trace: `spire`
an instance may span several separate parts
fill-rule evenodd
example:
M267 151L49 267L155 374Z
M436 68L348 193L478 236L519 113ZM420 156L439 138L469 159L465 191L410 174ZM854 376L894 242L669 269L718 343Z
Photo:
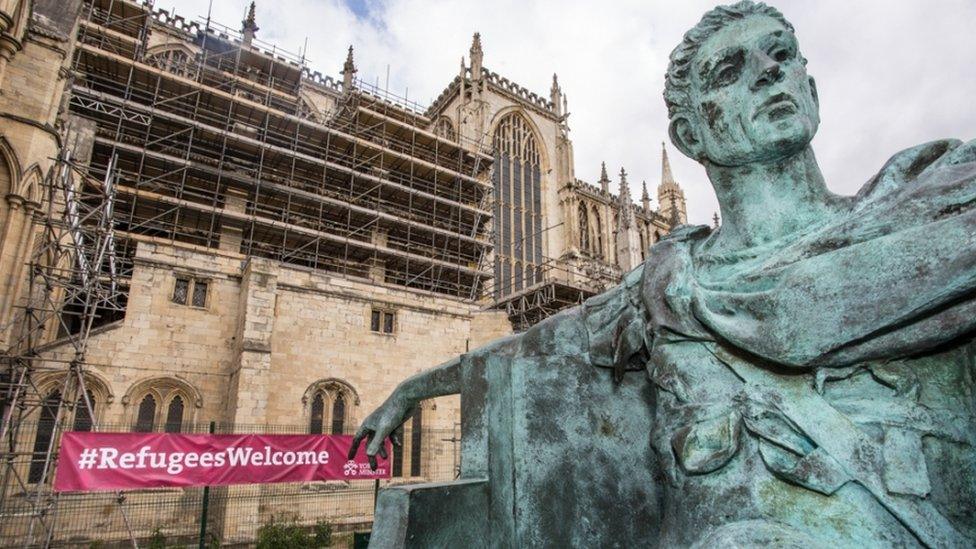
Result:
M672 202L669 214L669 223L671 228L675 227L682 224L681 220L681 216L676 203Z
M619 191L619 195L621 202L625 202L625 198L627 203L631 202L630 194L628 185L626 179L627 173L626 175L625 169L621 166L620 174Z
M646 180L642 180L642 195L641 200L643 209L647 212L651 211L650 210L650 199L647 187Z
M679 185L674 179L668 157L665 144L662 141L662 179L657 191L658 197L658 212L670 220L672 226L684 223L686 223L686 209L684 193Z
M347 57L340 74L343 74L343 91L351 91L354 75L358 72L354 64L353 47L351 44L348 49Z
M563 104L561 88L558 82L558 78L556 73L553 73L552 83L550 91L550 98L553 110L554 110L557 116L561 116Z
M605 162L601 162L601 175L599 181L601 188L603 192L609 192L609 183L610 181L607 173L606 166Z
M259 28L256 24L255 17L255 12L256 6L253 0L246 11L244 20L242 22L241 35L242 33L242 41L245 46L250 46Z
M623 166L620 171L619 194L618 198L619 202L618 229L628 229L633 223L633 204L630 193L628 184L626 179L627 175Z
M474 32L472 43L469 53L471 65L471 74L473 80L480 80L482 70L483 54L480 33Z
M676 185L672 173L664 141L662 143L662 176L661 185L663 186L669 184Z

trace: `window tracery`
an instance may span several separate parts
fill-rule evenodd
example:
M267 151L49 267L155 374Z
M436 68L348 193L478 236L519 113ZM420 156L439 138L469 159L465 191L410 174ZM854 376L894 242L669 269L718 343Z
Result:
M499 246L496 252L496 270L495 290L496 298L520 291L537 283L538 267L543 264L542 236L541 155L535 133L528 119L518 111L503 115L492 133L496 157L493 179L495 191L494 213L496 238Z
M130 417L131 430L138 432L151 432L160 431L172 433L183 432L188 425L193 422L196 409L202 408L202 399L198 391L185 381L167 377L160 377L142 381L134 385L123 398L123 405L133 405Z
M145 63L149 65L166 71L170 73L189 78L195 78L197 71L196 55L184 48L177 45L164 45L151 50L147 53L145 59Z
M590 232L587 208L581 203L578 210L579 226L580 250L586 252L590 251Z
M359 397L357 392L347 383L341 380L331 378L321 380L309 386L302 398L302 403L307 409L306 415L309 434L343 434L351 427L355 426L355 421L353 417L354 409L359 405Z
M434 133L440 137L448 140L455 141L457 138L453 123L450 119L442 115L437 121Z

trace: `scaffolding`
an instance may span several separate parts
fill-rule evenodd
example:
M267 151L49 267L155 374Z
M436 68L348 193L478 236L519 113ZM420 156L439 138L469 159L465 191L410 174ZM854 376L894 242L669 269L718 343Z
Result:
M100 182L88 181L86 173L71 161L70 152L63 151L44 181L44 208L34 219L38 240L27 266L28 295L12 327L13 342L0 358L4 366L0 376L0 462L0 529L5 546L49 546L57 527L58 494L51 489L60 435L65 430L85 431L98 430L91 395L86 383L86 355L89 336L96 325L120 317L124 308L124 288L119 284L113 217L116 203L113 157L106 169L106 177ZM63 361L45 355L45 350L55 345L65 351Z
M237 257L262 256L288 264L469 301L481 300L490 281L492 160L483 143L435 133L421 106L351 77L341 83L309 70L305 59L238 34L209 20L190 21L130 0L86 0L75 45L67 107L79 157L64 151L45 180L45 209L33 220L41 235L28 266L29 292L0 372L0 402L2 406L0 508L4 545L48 546L57 527L58 495L51 490L61 432L98 428L86 378L86 351L91 331L124 316L137 244L160 243ZM172 47L149 43L156 32L174 38ZM122 504L117 507L132 538Z
M208 20L192 22L129 0L90 0L84 6L73 65L75 80L71 87L70 112L94 125L92 156L85 161L93 179L102 180L109 158L117 157L117 253L122 284L129 275L137 242L159 242L244 256L260 256L286 263L468 300L479 300L491 275L484 265L491 253L490 220L492 157L481 143L436 134L420 106L354 78L342 83L309 70L305 58L268 47ZM155 32L178 37L182 47L149 46L149 36Z

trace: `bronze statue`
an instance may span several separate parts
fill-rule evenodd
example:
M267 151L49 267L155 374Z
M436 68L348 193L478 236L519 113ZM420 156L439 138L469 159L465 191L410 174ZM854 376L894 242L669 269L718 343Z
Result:
M773 7L747 1L709 11L672 53L665 89L672 141L683 153L703 164L721 205L722 227L683 226L650 249L646 263L627 275L620 286L514 336L494 343L403 382L364 423L357 440L368 437L371 456L421 399L467 391L486 392L497 379L509 380L507 412L483 411L489 442L464 454L477 462L498 448L511 464L513 495L490 477L509 473L486 457L487 546L644 544L666 546L903 546L956 547L976 545L976 345L976 141L939 140L899 152L853 197L829 193L810 145L819 124L817 91L789 22ZM620 479L607 494L558 492L558 486L581 473L560 461L578 458L566 451L535 460L518 449L566 448L591 435L601 442L593 451L610 460L639 460L648 477ZM637 398L632 391L601 399L596 409L567 412L546 385L527 393L515 384L527 374L589 380L561 390L566 399L605 379L589 372L595 367L611 369L617 383L636 385L632 371L646 370L649 394ZM576 523L603 512L574 501L553 514L533 509L545 504L546 489L564 499L592 497L624 514L647 517L638 538ZM640 439L622 417L639 405L648 405L648 438ZM644 502L623 497L627 482L653 485ZM492 502L510 501L511 520ZM646 462L641 453L644 443L653 450ZM451 524L439 529L449 540ZM377 528L390 517L378 514ZM466 367L489 373L467 374Z

